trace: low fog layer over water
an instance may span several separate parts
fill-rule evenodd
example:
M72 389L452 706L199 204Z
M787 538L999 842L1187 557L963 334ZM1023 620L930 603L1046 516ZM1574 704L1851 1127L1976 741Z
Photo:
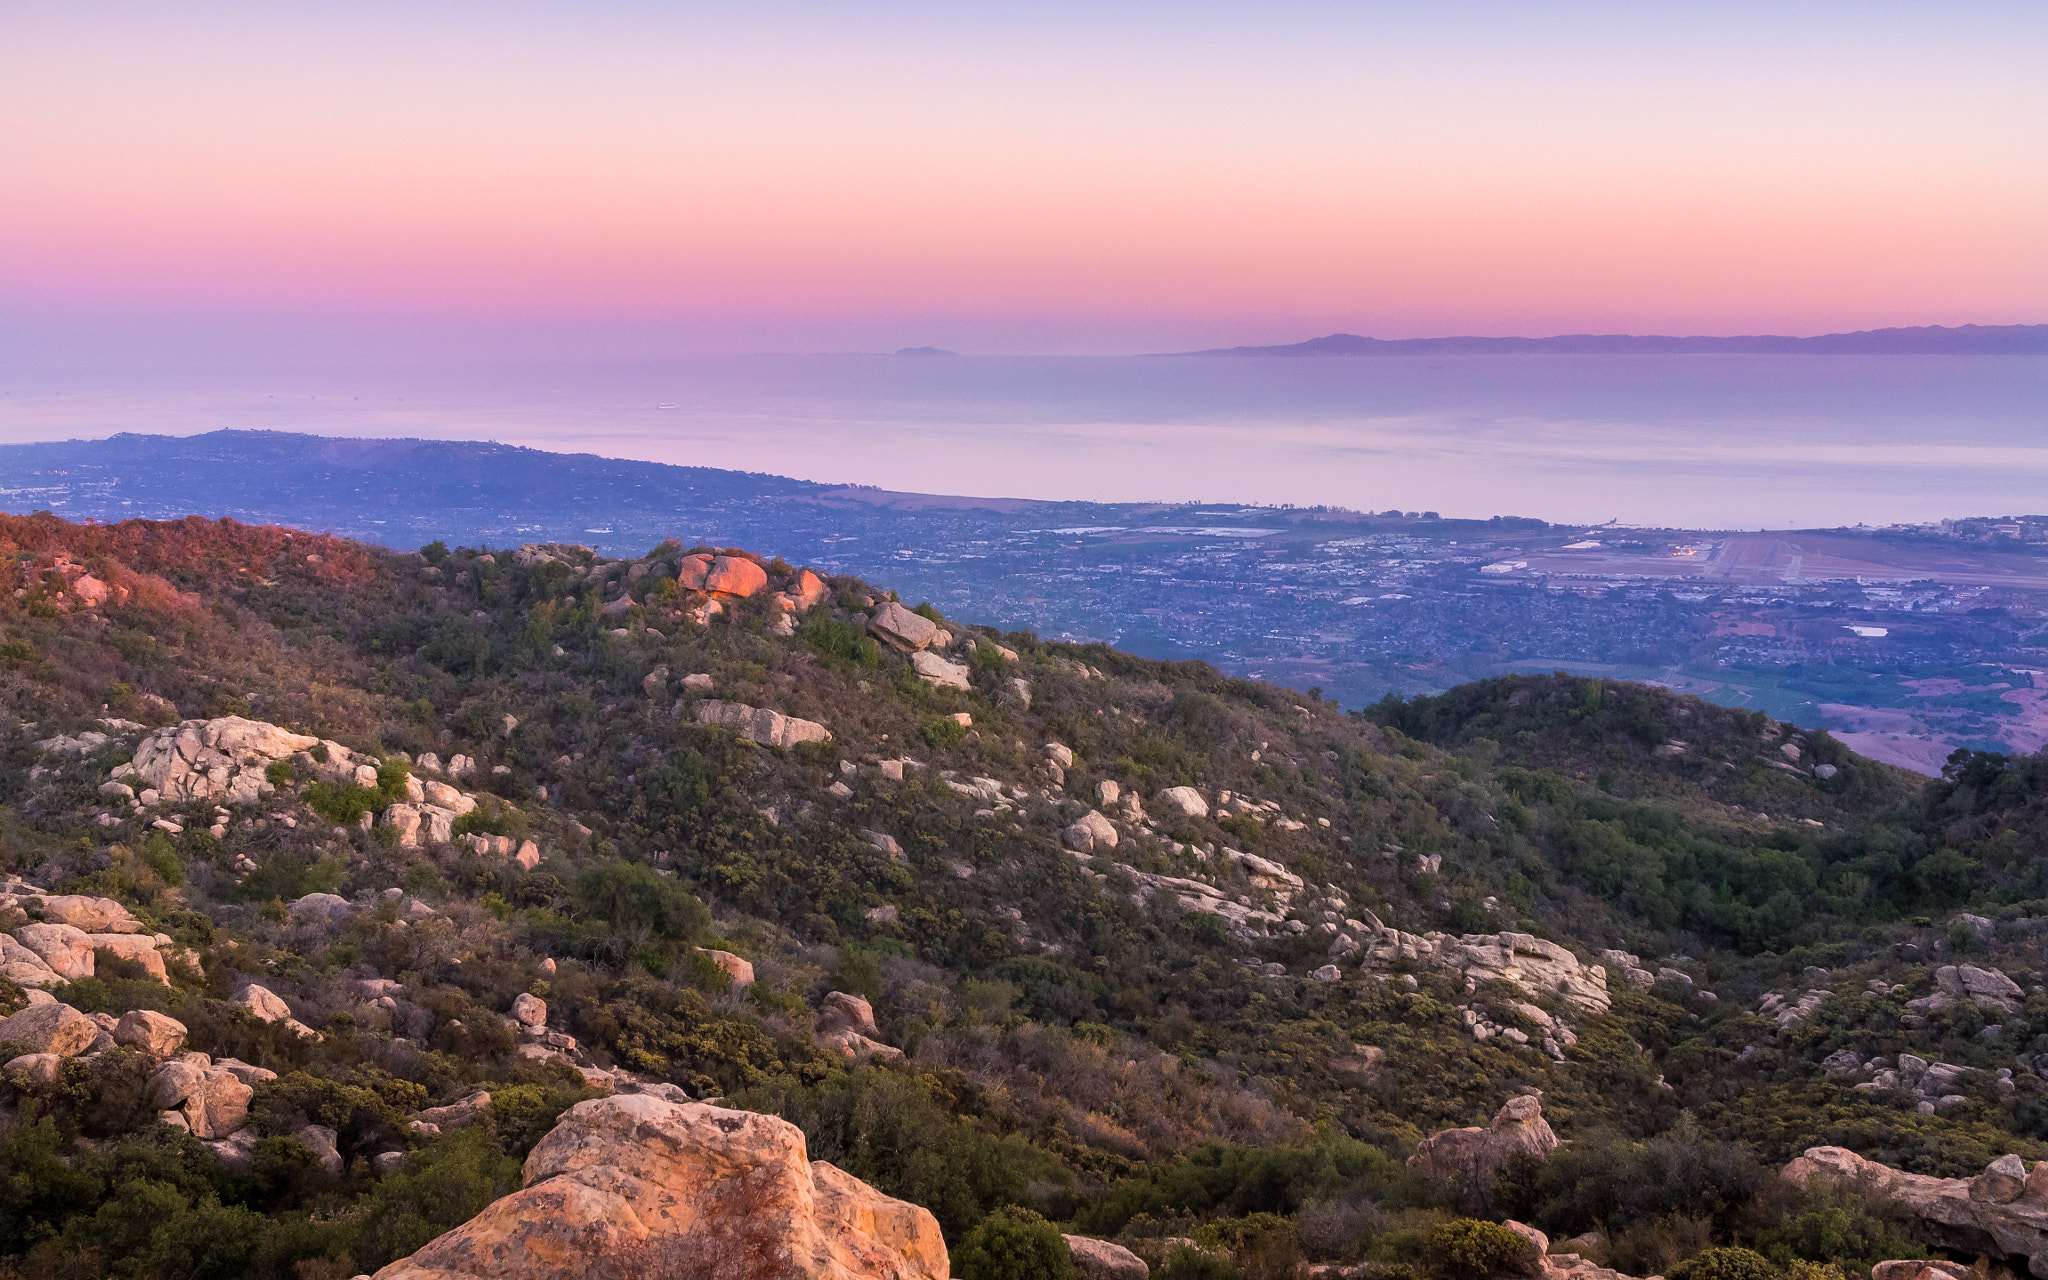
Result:
M1323 358L1095 358L848 355L728 358L625 365L511 365L450 370L318 370L170 378L0 373L0 443L102 436L123 431L188 434L228 428L472 439L926 492L1063 499L1286 503L1687 526L1751 528L1921 521L1955 515L2048 512L2048 357L1550 356Z

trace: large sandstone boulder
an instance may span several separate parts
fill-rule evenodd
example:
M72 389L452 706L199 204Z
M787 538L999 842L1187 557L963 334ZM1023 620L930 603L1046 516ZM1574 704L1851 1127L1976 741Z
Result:
M66 979L94 977L94 948L89 936L76 927L65 924L40 923L23 926L14 931L14 939L40 959L59 977Z
M1487 1128L1470 1127L1443 1131L1422 1140L1406 1164L1433 1178L1479 1187L1490 1186L1502 1169L1519 1161L1543 1162L1561 1144L1542 1116L1539 1098L1533 1094L1509 1099Z
M1947 1179L1901 1172L1840 1147L1814 1147L1788 1163L1781 1174L1788 1181L1802 1184L1818 1176L1845 1184L1880 1189L1913 1215L1906 1229L1929 1245L1966 1253L2026 1259L2030 1274L2048 1280L2048 1162L2037 1163L2030 1172L2019 1156L2008 1154L1994 1161L1978 1177Z
M168 985L170 979L154 938L150 936L107 933L86 935L87 943L97 950L105 950L121 959L139 964L147 974Z
M799 611L807 611L829 597L830 590L826 583L813 571L807 568L799 571L789 593Z
M749 597L766 588L768 581L766 571L758 564L748 559L732 556L719 556L713 560L705 580L703 589L714 594L736 597Z
M734 987L751 985L755 980L754 966L749 962L736 954L720 950L700 948L701 952L722 970L728 974Z
M1064 1235L1070 1258L1075 1268L1085 1280L1148 1280L1150 1272L1148 1265L1132 1251L1112 1242L1088 1237Z
M135 1010L122 1015L111 1034L118 1045L136 1048L158 1059L165 1059L179 1053L189 1030L182 1022L155 1011Z
M84 1014L60 1002L31 1005L0 1021L0 1042L16 1042L28 1045L33 1052L68 1057L84 1052L94 1043L101 1030L98 1024Z
M112 899L79 895L46 895L28 899L28 904L36 908L46 922L68 925L87 933L136 933L142 927L121 904Z
M697 716L699 724L723 727L742 737L766 746L780 747L805 742L823 742L832 740L830 730L816 722L787 716L772 710L719 700L707 700L697 706Z
M869 621L869 630L885 643L902 652L923 650L932 643L939 633L938 625L894 600L883 604Z
M680 587L689 590L703 590L710 573L714 558L707 554L697 554L682 558L678 566L677 580Z
M1100 812L1090 809L1078 820L1062 831L1062 841L1070 850L1083 853L1091 852L1099 848L1115 849L1119 841L1119 834L1115 828Z
M289 1005L267 988L257 984L250 984L233 997L232 1004L247 1009L257 1020L268 1023L289 1020L292 1016Z
M474 1219L377 1273L376 1280L584 1280L600 1276L697 1277L743 1280L948 1280L950 1262L936 1221L928 1211L885 1196L827 1163L808 1161L801 1130L778 1118L633 1093L577 1103L526 1159L524 1189L494 1202Z
M1206 817L1209 812L1208 803L1196 788L1186 786L1175 786L1163 790L1155 797L1155 801L1163 810L1189 817Z
M843 992L829 992L821 1004L816 1026L818 1043L836 1049L846 1058L875 1057L890 1059L903 1057L902 1051L881 1041L870 1003L865 998Z
M910 664L917 677L936 687L946 687L965 690L970 689L970 668L964 664L952 662L932 652L920 651L910 654Z
M548 1012L546 1002L530 993L520 993L513 1001L511 1008L513 1018L526 1027L542 1027L546 1024Z
M67 979L55 972L42 957L11 936L0 934L0 978L4 978L26 988L43 988L66 983Z

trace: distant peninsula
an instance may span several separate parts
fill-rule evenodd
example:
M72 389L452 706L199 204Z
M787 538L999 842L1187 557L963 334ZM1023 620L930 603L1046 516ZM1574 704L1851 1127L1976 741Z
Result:
M1749 336L1565 335L1541 338L1460 336L1432 338L1383 339L1340 333L1288 345L1248 346L1156 354L1174 356L1233 357L1303 357L1526 354L1606 354L2013 355L2048 355L2048 324L1988 326L1915 326L1803 337L1761 335Z

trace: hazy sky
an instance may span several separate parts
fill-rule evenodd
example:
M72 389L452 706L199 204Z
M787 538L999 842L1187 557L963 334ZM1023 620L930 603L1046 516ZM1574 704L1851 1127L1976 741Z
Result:
M2048 321L2048 3L1919 3L1237 3L832 4L744 3L114 3L8 0L0 15L0 339L22 363L543 353L579 356L886 349L925 342L970 351L1115 353L1305 338L1321 333L1816 332L1897 324Z

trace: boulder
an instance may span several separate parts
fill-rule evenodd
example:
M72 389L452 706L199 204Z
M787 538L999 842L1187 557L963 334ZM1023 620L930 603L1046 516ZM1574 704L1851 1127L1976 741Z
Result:
M30 1053L13 1058L0 1067L0 1073L8 1082L16 1087L42 1092L56 1089L62 1082L63 1056L55 1053Z
M1543 1162L1561 1144L1542 1115L1539 1097L1525 1094L1508 1100L1487 1128L1470 1127L1443 1131L1422 1140L1406 1164L1437 1180L1454 1181L1469 1187L1489 1188L1504 1167L1524 1161Z
M11 936L0 934L0 976L25 988L34 989L65 984L67 979L56 973L42 957Z
M423 785L425 803L430 806L450 811L456 817L464 816L477 808L476 800L453 786L436 781L425 781Z
M439 1107L429 1108L412 1114L408 1119L412 1125L433 1127L435 1131L459 1129L481 1117L490 1104L491 1096L488 1091L478 1091L454 1103Z
M732 953L726 951L700 948L701 952L730 976L732 985L737 986L751 985L755 980L754 968L750 962Z
M712 560L702 588L714 594L733 597L749 597L766 588L768 581L766 571L752 560L734 556L718 556Z
M29 900L46 922L68 925L87 933L136 933L142 928L140 922L134 920L126 908L112 899L79 895L47 895Z
M249 1172L253 1167L258 1136L253 1129L244 1128L220 1140L207 1141L203 1143L223 1165L236 1172Z
M1091 852L1099 848L1115 849L1120 837L1114 826L1099 811L1089 810L1078 820L1063 830L1062 839L1065 846L1077 852Z
M704 590L714 559L706 553L684 557L679 561L677 577L678 585L686 590Z
M168 974L155 940L152 936L123 934L87 934L86 938L89 944L97 950L105 950L121 959L139 964L149 976L168 984Z
M863 997L833 990L821 1001L818 1024L822 1029L851 1029L870 1036L879 1034L870 1002Z
M532 871L541 862L541 854L535 842L528 840L520 844L517 851L514 855L514 861L524 870Z
M94 948L89 936L78 928L65 924L38 923L23 926L13 931L14 939L43 962L56 975L67 980L94 977Z
M789 593L800 611L808 611L829 597L830 590L826 583L812 570L805 568L798 572Z
M1084 1280L1148 1280L1150 1273L1148 1265L1133 1252L1113 1242L1081 1236L1063 1235L1071 1261Z
M1195 788L1187 786L1177 786L1162 790L1155 798L1155 802L1164 810L1184 816L1200 818L1208 816L1209 807L1206 801Z
M771 747L783 747L805 742L832 741L832 735L826 727L816 722L787 716L772 710L714 699L701 702L696 709L699 724L726 728L740 737Z
M201 1139L222 1139L242 1129L247 1119L248 1105L253 1095L253 1087L242 1082L233 1071L217 1066L207 1070L199 1084L185 1100L181 1108L193 1135Z
M233 1005L246 1009L258 1020L267 1023L290 1020L292 1016L290 1008L282 999L261 985L251 984L236 994L231 1001Z
M122 1015L112 1033L116 1044L135 1048L158 1059L166 1059L180 1052L188 1031L184 1024L163 1014L145 1010L134 1010Z
M323 1168L331 1174L338 1175L343 1172L344 1163L337 1146L338 1136L336 1130L325 1126L309 1124L298 1130L294 1136L312 1151Z
M546 1002L530 993L520 993L514 1000L511 1007L512 1016L519 1022L528 1027L542 1027L546 1024L548 1012Z
M885 603L878 609L868 623L869 630L884 643L902 652L922 651L933 642L939 631L937 624L897 602L891 601Z
M30 1046L33 1052L69 1057L85 1052L99 1036L101 1029L95 1021L70 1006L55 1002L46 1004L32 1004L0 1021L0 1042L16 1042Z
M376 1280L571 1280L603 1275L735 1277L747 1280L853 1280L864 1276L897 1280L947 1280L951 1269L937 1222L927 1210L884 1196L829 1164L808 1161L801 1130L779 1118L632 1093L584 1101L569 1109L525 1161L524 1189L494 1202L469 1222L377 1273Z
M179 1107L201 1087L211 1066L205 1055L193 1053L164 1063L146 1080L144 1094L146 1103L153 1109L163 1111Z
M949 661L932 652L920 651L910 654L910 664L917 677L936 687L944 687L966 690L971 687L969 666Z

